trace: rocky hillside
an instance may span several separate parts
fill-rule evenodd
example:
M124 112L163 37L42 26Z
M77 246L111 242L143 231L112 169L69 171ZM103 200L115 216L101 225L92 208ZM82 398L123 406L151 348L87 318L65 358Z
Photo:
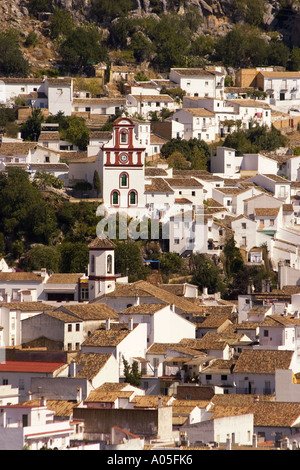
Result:
M248 7L251 2L255 12L262 4L264 8L260 28L268 33L275 30L288 46L300 46L300 37L299 33L300 23L300 2L296 0L175 0L132 0L132 8L127 15L131 17L145 17L153 15L157 16L163 13L175 12L181 15L192 9L198 13L202 20L199 26L199 33L210 34L215 37L221 36L227 33L235 23L252 22L251 11ZM54 45L49 38L49 19L51 15L50 10L56 7L64 8L71 12L74 20L78 24L87 21L94 21L91 12L92 0L38 0L34 2L30 0L12 0L8 2L0 1L0 30L4 30L10 26L20 31L24 38L33 30L38 36L38 47L24 49L25 56L29 59L30 63L33 67L50 67L57 57L57 53ZM30 7L35 3L39 5L39 11L33 15ZM42 12L40 4L48 5L48 11ZM102 24L98 17L97 25L101 28L105 28L108 24ZM110 0L116 4L119 0Z

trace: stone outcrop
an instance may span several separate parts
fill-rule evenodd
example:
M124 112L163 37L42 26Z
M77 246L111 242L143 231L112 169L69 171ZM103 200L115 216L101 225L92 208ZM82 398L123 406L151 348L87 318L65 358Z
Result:
M130 14L136 17L152 16L157 18L157 8L166 13L171 11L180 14L187 12L189 8L196 9L202 20L199 26L199 34L206 33L216 37L227 33L235 24L243 21L241 9L245 3L240 0L162 0L159 2L151 0L133 0L134 7ZM30 0L12 0L8 2L4 1L0 2L0 32L9 27L18 29L25 38L30 31L35 31L40 41L40 48L46 58L49 63L51 53L53 49L53 59L55 59L55 52L50 43L47 31L49 14L39 15L37 19L29 15ZM264 2L265 8L263 23L265 31L277 31L288 46L295 45L300 47L300 37L299 33L300 21L300 3L292 0L290 6L281 17L278 13L281 7L279 0L268 0ZM52 5L64 8L71 12L75 22L79 24L90 19L91 0L52 0ZM234 6L240 4L240 9Z

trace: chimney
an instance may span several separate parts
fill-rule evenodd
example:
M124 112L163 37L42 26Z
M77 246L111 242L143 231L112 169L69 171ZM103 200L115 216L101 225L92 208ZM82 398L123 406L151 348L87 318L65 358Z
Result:
M106 321L106 330L110 330L110 319L109 317Z
M40 404L42 406L46 406L46 399L43 397L41 397Z
M77 403L80 403L82 400L82 389L83 388L79 387L77 389Z
M294 313L294 317L295 319L299 319L299 312L297 309Z
M229 434L228 433L226 440L226 450L231 450L231 439Z
M76 366L76 362L72 360L69 365L69 376L71 377L75 377L76 375L76 371L77 367Z
M32 392L30 391L28 391L28 401L31 401L32 399Z
M128 329L131 331L133 330L133 319L131 316L129 319Z

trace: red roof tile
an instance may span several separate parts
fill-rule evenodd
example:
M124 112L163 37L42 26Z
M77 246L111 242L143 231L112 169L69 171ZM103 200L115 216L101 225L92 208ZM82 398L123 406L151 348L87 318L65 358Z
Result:
M27 372L46 373L50 373L54 372L65 364L61 362L51 362L29 361L7 361L0 364L0 372Z

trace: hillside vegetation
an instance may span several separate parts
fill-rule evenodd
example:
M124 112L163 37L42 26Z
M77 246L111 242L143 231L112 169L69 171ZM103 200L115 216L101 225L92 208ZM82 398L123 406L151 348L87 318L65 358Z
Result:
M274 65L286 67L291 70L300 69L299 1L287 0L206 0L29 0L15 0L8 4L4 1L0 8L0 26L1 30L0 53L0 75L61 74L93 75L93 65L101 62L123 64L143 64L146 71L150 67L159 72L167 72L170 67L186 66L190 67L222 64L228 68L251 67L261 65ZM20 60L20 51L24 59Z

